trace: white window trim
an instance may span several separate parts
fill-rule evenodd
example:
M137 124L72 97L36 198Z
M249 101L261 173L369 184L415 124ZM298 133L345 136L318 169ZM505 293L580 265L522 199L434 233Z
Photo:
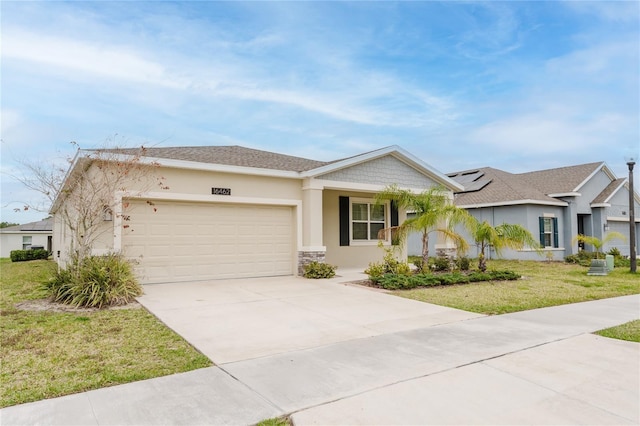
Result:
M547 246L545 245L544 249L554 248L553 243L554 245L554 223L553 218L555 217L547 216L543 216L543 222L546 224L548 220L550 224L550 231L546 233L546 225L544 230L543 231L544 236L545 235L549 235L549 240L551 245Z
M23 234L22 239L22 250L29 250L33 244L33 236L24 236ZM27 243L26 240L28 237L29 241Z
M391 241L390 237L382 240L377 239L363 240L354 240L353 235L353 204L367 204L371 205L375 204L375 199L359 198L349 197L349 238L350 246L377 246L380 240L385 245L390 245ZM382 203L384 206L384 228L389 228L390 212L390 203L386 201Z

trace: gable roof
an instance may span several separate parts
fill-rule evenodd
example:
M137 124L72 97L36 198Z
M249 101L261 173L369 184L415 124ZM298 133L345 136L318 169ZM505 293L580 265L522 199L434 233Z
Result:
M237 146L192 146L188 147L152 147L143 149L144 157L160 158L193 162L265 169L300 172L310 170L331 163L271 152ZM136 155L140 154L140 148L112 149L117 153Z
M617 179L603 161L584 164L515 174L492 168L484 168L447 174L464 185L464 191L455 194L455 202L457 206L469 208L521 204L540 204L566 206L567 202L559 198L569 196L579 196L581 188L601 170L612 180L590 204L594 207L601 207L607 204L610 198L621 188L627 184L627 178Z
M566 206L566 202L550 197L539 189L531 185L519 175L488 167L474 170L453 173L448 175L455 180L464 180L468 176L477 176L476 180L465 184L465 190L455 194L455 204L462 207L514 204L544 204ZM481 182L477 186L476 182Z
M69 185L69 176L95 158L94 153L107 152L118 157L140 156L142 162L159 164L163 166L196 170L202 170L299 179L312 178L388 155L391 155L452 191L461 191L464 187L396 145L333 161L321 161L237 146L154 147L78 150L62 186ZM53 203L50 211L55 213L64 197L64 191L59 191Z
M394 145L343 159L334 161L314 169L301 173L301 177L314 177L326 174L389 155L394 157L423 174L428 176L441 185L452 191L459 191L465 189L462 185L411 154L398 146Z
M53 218L48 218L41 221L32 222L13 226L0 229L0 232L14 233L23 232L52 232L53 228Z
M591 205L593 206L598 205L607 204L612 196L621 188L622 188L627 181L627 178L620 178L613 181L592 201Z
M524 173L517 175L528 184L538 189L546 194L568 194L578 192L581 187L598 171L606 165L602 162L595 162L586 164L549 169Z

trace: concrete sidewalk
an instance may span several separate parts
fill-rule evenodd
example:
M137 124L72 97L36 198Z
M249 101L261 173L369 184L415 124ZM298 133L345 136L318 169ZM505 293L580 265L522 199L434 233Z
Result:
M447 324L384 334L258 358L222 364L216 367L2 409L0 415L2 425L33 424L252 424L266 418L293 413L294 424L595 424L639 424L639 377L640 345L592 336L587 333L640 318L640 294L504 315L478 318Z

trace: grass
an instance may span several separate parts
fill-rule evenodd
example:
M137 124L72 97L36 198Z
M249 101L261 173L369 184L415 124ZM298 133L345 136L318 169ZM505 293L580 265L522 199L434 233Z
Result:
M606 337L629 341L634 342L640 342L640 320L636 320L617 326L606 329L596 332L596 334Z
M13 263L6 259L0 259L0 355L2 362L0 373L0 407L4 407L59 396L211 366L209 360L144 309L101 310L88 312L68 313L26 311L15 308L18 302L47 297L41 285L50 278L55 270L55 263L43 260Z
M403 297L488 315L507 313L559 305L640 293L640 275L630 273L628 269L616 268L607 276L586 276L587 268L578 265L556 262L493 260L488 263L489 269L510 270L521 274L524 278L514 281L490 282L395 291L394 294Z
M278 418L273 418L264 420L256 424L256 426L290 426L292 425L291 420L287 417L276 417Z

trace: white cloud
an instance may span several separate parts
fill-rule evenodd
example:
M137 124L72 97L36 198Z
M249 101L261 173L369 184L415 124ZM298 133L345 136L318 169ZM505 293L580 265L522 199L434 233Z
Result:
M564 1L563 4L574 11L595 16L599 19L615 22L637 22L640 15L640 3L637 1L630 1L621 0L617 1Z
M145 59L141 55L130 48L105 44L94 44L71 39L33 33L17 30L8 29L3 31L2 58L6 61L7 59L25 61L43 66L51 66L75 71L91 75L138 83L147 83L172 88L185 88L186 81L168 75L165 68L161 64Z

